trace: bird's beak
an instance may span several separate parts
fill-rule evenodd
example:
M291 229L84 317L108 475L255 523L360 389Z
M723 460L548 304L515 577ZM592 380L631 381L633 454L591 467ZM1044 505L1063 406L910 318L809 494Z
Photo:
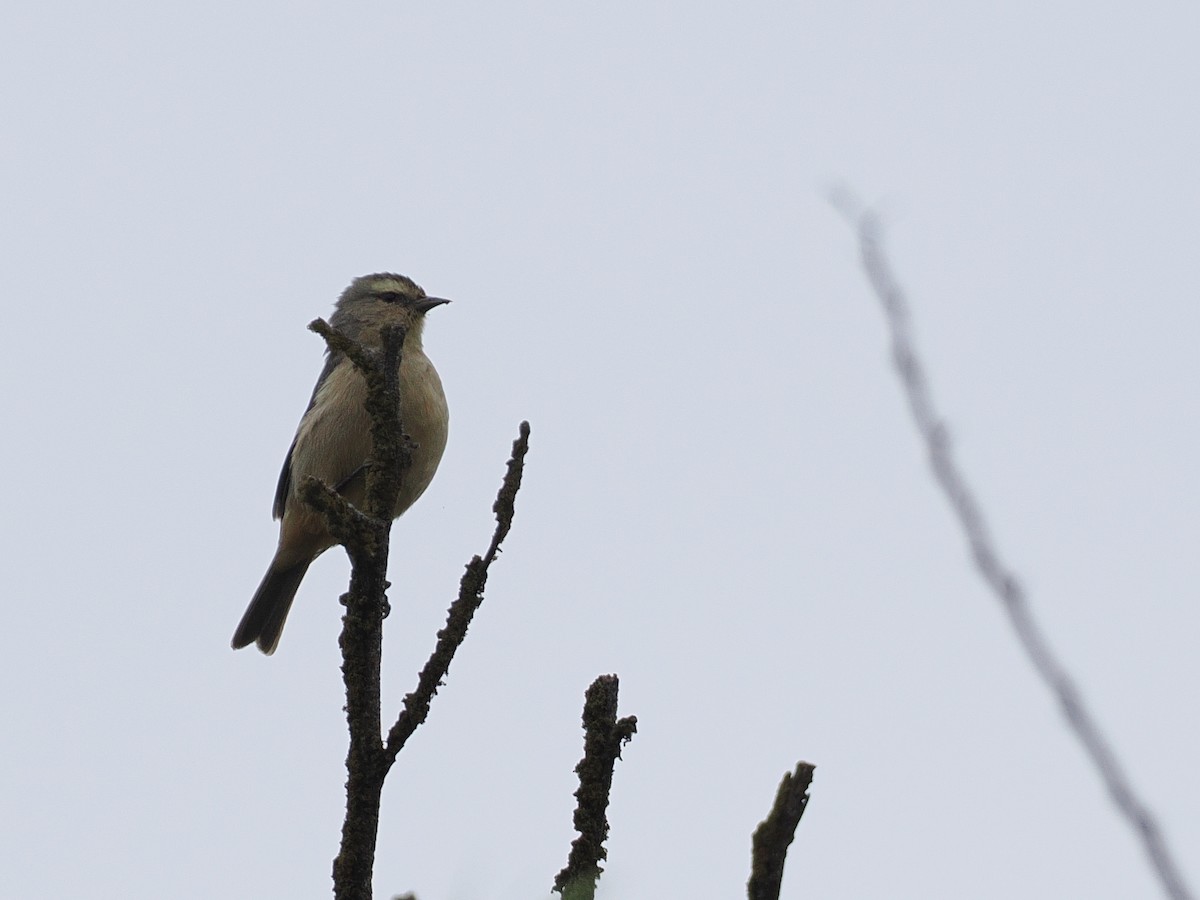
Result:
M448 299L433 297L426 297L416 301L413 306L419 313L424 314L434 307L452 302Z

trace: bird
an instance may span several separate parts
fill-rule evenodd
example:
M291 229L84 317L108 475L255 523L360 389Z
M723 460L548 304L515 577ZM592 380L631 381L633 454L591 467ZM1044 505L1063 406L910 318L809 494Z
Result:
M274 499L273 517L281 521L278 545L272 561L236 629L231 644L236 651L253 643L267 656L274 653L298 588L309 566L321 553L337 544L321 516L299 497L299 488L307 476L315 476L359 508L364 500L368 459L371 453L370 418L365 410L366 384L364 377L342 353L327 349L326 361L282 467ZM433 479L445 449L448 432L448 408L439 374L423 350L422 333L427 312L451 301L426 295L423 289L406 276L386 272L357 277L340 296L329 324L365 347L379 349L382 345L381 330L386 324L406 327L399 371L401 423L413 443L410 466L405 470L392 517L399 517L423 494Z

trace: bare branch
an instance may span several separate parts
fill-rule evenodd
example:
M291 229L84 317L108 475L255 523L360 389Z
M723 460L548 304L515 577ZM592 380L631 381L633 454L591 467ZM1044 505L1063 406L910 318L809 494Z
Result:
M308 324L308 329L321 336L325 341L330 353L338 353L347 357L364 376L376 366L376 353L369 348L363 346L332 326L324 318L318 317Z
M1110 743L1086 705L1077 685L1054 655L1029 606L1025 591L1013 572L1002 562L977 500L952 456L946 426L935 408L929 385L912 337L908 303L883 251L881 222L873 212L862 208L848 193L841 192L831 198L857 231L864 270L883 308L891 332L893 360L903 386L917 430L925 442L934 477L947 498L966 537L977 570L1001 604L1020 643L1043 682L1055 697L1068 725L1085 750L1120 814L1136 833L1166 896L1178 900L1189 900L1193 896L1167 846L1156 819L1135 792Z
M453 657L464 639L475 612L482 603L489 568L499 551L501 542L510 530L515 510L515 497L520 487L530 432L529 422L522 422L493 511L496 515L497 523L492 540L484 557L475 556L467 566L461 581L459 594L448 610L447 624L438 632L435 649L419 675L417 688L403 699L404 708L389 732L384 756L386 764L390 766L413 732L427 717L432 699L447 673Z
M319 492L309 485L308 493L325 502L331 530L347 518L360 527L348 531L345 545L352 562L350 587L341 599L346 609L339 644L342 651L349 743L347 758L347 807L340 848L333 865L335 900L370 900L382 786L388 769L381 737L381 663L382 623L387 611L387 570L392 513L405 471L411 463L410 443L400 423L399 367L405 330L393 327L383 328L380 352L363 347L318 319L310 327L326 339L331 351L342 353L361 371L367 386L366 409L371 418L372 460L367 472L367 515L349 516L345 507L329 502L329 489Z
M399 374L401 356L406 330L403 326L386 325L380 331L381 349L377 351L355 342L319 318L310 323L309 328L324 338L331 352L345 355L363 375L367 388L365 408L371 421L372 457L367 467L365 511L382 522L390 524L401 487L402 475L411 465L412 441L404 431L399 417L400 401Z
M575 770L579 776L580 786L575 794L578 803L574 816L574 824L579 835L573 842L567 866L555 878L554 889L566 900L592 900L602 869L600 862L607 858L604 845L609 829L606 813L608 807L615 761L620 758L622 746L631 740L637 729L637 719L633 716L616 719L619 683L617 675L599 676L586 691L583 718L585 734L585 753Z
M366 465L365 512L350 505L333 487L309 477L301 487L303 499L324 516L330 532L346 549L352 563L349 591L340 598L346 610L339 640L350 738L347 759L347 807L339 853L332 864L335 900L370 900L383 782L400 749L428 714L429 706L482 600L488 572L512 523L530 432L528 422L523 422L495 505L497 527L484 558L476 556L470 563L435 650L421 674L416 690L405 698L404 708L384 744L381 732L380 674L383 620L388 610L386 578L391 524L405 471L411 466L414 445L400 422L400 365L406 329L387 325L380 330L380 349L372 350L317 318L309 327L324 338L331 354L347 357L363 376L366 386L365 410L371 421L372 456Z
M377 522L356 508L326 483L313 476L305 476L299 487L299 495L302 500L323 515L325 523L336 540L344 546L362 547L370 551L373 541Z
M752 842L752 868L748 886L749 900L779 900L786 855L795 835L795 831L810 799L808 793L815 768L811 763L799 762L793 772L784 773L771 811L754 832Z

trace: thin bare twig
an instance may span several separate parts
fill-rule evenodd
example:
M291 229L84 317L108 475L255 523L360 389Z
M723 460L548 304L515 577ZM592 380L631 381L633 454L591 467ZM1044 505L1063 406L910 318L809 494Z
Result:
M622 746L630 741L637 729L637 718L633 716L616 719L620 681L616 675L599 676L586 691L583 718L585 734L585 753L575 770L579 776L580 786L575 795L578 801L573 824L580 835L573 841L567 865L555 878L554 889L566 900L593 900L597 882L603 869L599 863L607 857L604 845L609 829L606 814L610 796L615 760L620 758Z
M786 855L809 799L808 792L816 766L805 762L798 762L793 772L784 773L771 811L754 832L752 840L752 868L748 886L748 900L779 900Z
M908 302L890 267L882 246L882 228L877 215L842 191L831 198L857 231L863 268L885 312L891 335L893 360L903 386L917 430L925 442L935 479L947 498L965 534L977 570L1001 604L1020 643L1043 682L1055 697L1068 725L1085 750L1119 812L1135 832L1166 895L1174 900L1188 900L1192 897L1154 816L1136 793L1110 743L1084 701L1081 691L1052 651L1028 604L1026 592L1010 568L1001 560L977 500L951 454L946 426L934 405L930 388L913 340Z
M516 495L520 487L530 432L529 422L522 422L493 511L496 515L497 524L489 548L483 557L475 556L467 566L460 583L459 595L449 608L446 625L438 632L436 647L420 673L417 688L403 699L403 709L388 734L384 755L385 763L390 766L413 732L427 717L432 699L447 673L454 655L464 639L475 612L482 602L489 567L498 554L501 543L510 530L515 510L514 505Z

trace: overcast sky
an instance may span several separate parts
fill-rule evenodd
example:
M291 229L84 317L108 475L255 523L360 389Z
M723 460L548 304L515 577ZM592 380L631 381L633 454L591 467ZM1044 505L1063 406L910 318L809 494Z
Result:
M1199 596L1200 68L1195 3L553 3L171 4L134 2L9 4L0 15L0 294L4 299L4 523L0 865L4 897L246 898L327 896L343 806L345 736L337 637L348 563L333 550L310 570L275 657L229 650L229 638L275 547L271 502L280 465L321 365L322 341L304 329L357 274L398 270L454 304L430 313L425 348L442 373L452 412L450 444L433 487L394 528L384 718L412 687L467 560L487 546L492 502L519 421L532 422L531 450L513 532L445 687L386 784L376 876L377 897L414 889L422 900L543 899L569 850L583 691L598 673L620 674L622 711L640 724L616 771L604 898L742 897L752 831L797 759L817 764L811 801L786 866L786 898L1126 898L1158 895L1142 856L978 579L912 430L851 231L826 199L841 184L878 209L954 446L1052 642L1083 686L1194 885L1200 884Z

